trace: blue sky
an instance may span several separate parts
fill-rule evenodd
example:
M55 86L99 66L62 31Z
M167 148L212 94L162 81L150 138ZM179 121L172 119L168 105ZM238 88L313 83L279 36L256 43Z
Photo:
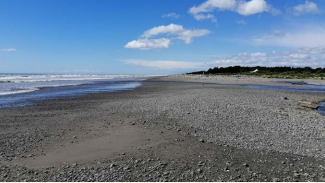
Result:
M0 0L0 73L75 73L98 74L172 74L205 69L217 66L240 65L260 65L275 66L279 65L300 66L325 67L325 0L248 0L244 1L236 0Z

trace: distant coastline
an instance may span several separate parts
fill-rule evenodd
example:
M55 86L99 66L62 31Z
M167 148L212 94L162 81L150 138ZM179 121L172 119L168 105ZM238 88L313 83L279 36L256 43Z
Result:
M205 71L200 71L189 73L186 74L203 75L207 74L210 75L239 75L258 76L263 78L267 78L298 79L317 79L324 80L325 76L325 68L297 67L289 67L285 66L273 67L263 67L261 66L251 67L235 66L232 66L228 67L218 67L210 68L209 70Z

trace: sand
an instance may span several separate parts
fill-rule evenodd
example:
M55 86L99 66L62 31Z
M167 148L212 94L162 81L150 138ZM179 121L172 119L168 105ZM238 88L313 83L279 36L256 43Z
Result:
M233 86L213 84L250 84L283 85L272 79L237 77L206 77L180 75L155 78L145 81L141 87L131 91L94 94L76 98L42 101L33 106L0 109L0 181L324 181L325 118L309 107L303 106L300 102L318 103L325 99L325 93L254 89ZM321 84L322 81L309 81Z

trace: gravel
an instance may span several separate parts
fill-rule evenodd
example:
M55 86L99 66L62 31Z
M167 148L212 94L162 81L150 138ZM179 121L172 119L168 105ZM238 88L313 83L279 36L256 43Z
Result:
M141 87L135 90L112 93L93 94L78 98L44 101L34 106L0 109L0 181L325 181L325 166L324 161L325 141L325 118L313 110L299 105L299 101L319 102L325 99L325 93L313 93L290 91L253 89L231 86L184 82L174 82L172 77L146 80ZM32 168L27 165L14 165L17 159L32 159L41 156L48 145L57 144L64 146L62 140L66 139L74 143L104 133L105 129L121 123L149 130L160 130L162 135L173 134L167 142L150 147L135 147L134 152L121 152L117 156L95 161L57 165L45 168ZM118 115L120 119L114 123L105 120L113 117ZM96 121L103 121L106 125L93 126Z

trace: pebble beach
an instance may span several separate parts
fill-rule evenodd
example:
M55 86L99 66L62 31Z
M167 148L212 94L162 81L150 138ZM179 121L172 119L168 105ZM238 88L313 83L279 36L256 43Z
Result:
M0 109L0 181L325 181L325 143L325 117L315 110L319 104L325 100L325 93L252 88L237 86L245 84L291 86L290 83L278 82L284 80L237 76L199 76L178 75L174 76L156 77L143 81L141 86L133 90L108 93L98 93L72 98L40 101L35 105ZM303 80L311 84L324 85L324 80Z

